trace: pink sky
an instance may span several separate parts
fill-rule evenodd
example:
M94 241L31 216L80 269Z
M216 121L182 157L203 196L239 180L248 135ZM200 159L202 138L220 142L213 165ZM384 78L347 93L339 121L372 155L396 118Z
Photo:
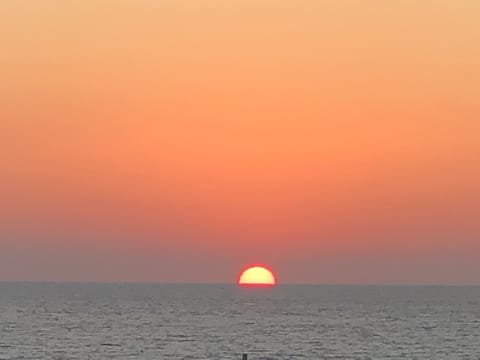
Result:
M235 282L238 271L248 263L266 263L277 272L279 283L480 283L480 26L478 1L388 2L379 0L355 1L238 1L202 0L191 2L141 0L96 2L47 0L40 2L3 2L0 8L0 280Z

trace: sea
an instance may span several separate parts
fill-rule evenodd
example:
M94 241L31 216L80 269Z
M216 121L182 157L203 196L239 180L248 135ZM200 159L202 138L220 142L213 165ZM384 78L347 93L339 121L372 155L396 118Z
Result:
M242 288L235 285L171 284L0 283L0 359L242 359L242 354L247 354L249 360L318 359L480 359L480 287L446 286L353 286L281 285L274 288Z

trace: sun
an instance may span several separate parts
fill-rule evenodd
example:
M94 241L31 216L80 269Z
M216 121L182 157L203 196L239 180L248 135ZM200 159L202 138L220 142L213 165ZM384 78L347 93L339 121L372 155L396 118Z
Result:
M266 267L261 265L252 265L245 268L241 273L238 279L238 285L245 286L276 286L277 282L276 278L273 272Z

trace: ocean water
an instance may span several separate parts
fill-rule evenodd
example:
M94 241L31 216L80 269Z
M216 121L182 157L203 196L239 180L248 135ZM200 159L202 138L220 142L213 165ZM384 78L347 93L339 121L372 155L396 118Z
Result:
M334 286L321 286L285 285L270 289L247 289L229 285L79 284L28 283L0 283L0 359L242 359L242 353L248 353L249 360L262 359L480 359L480 287Z

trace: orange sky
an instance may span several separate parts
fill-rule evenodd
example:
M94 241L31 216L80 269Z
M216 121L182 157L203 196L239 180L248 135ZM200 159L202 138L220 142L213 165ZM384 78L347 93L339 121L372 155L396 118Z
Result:
M358 283L480 283L480 4L477 0L451 1L306 1L225 0L49 1L13 1L0 3L0 222L0 280L50 280L234 282L237 273L246 263L263 262L277 270L279 282Z

